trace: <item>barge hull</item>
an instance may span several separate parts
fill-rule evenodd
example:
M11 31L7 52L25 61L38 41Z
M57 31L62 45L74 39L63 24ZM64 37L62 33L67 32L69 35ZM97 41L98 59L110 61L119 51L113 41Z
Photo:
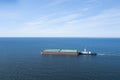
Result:
M60 55L73 56L78 56L79 54L80 53L68 52L41 52L42 55Z

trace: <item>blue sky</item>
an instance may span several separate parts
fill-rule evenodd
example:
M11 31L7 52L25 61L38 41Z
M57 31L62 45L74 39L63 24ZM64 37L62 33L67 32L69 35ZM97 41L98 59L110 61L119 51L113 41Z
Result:
M0 37L120 37L120 0L0 0Z

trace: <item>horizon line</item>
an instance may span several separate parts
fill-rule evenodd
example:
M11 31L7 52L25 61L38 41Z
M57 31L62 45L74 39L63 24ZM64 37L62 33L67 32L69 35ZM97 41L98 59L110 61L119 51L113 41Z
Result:
M36 37L30 36L32 37L26 37L22 36L18 37L17 36L15 37L0 37L1 38L120 38L120 37Z

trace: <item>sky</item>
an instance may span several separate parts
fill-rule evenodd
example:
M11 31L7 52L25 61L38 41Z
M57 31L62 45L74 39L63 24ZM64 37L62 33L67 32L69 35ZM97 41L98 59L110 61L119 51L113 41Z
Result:
M120 0L0 0L0 37L115 37L120 38Z

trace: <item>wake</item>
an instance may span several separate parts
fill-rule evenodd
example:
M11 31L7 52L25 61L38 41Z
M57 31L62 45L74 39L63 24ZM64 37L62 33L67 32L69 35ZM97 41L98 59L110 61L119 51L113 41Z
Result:
M120 53L99 53L96 55L101 56L120 56Z

